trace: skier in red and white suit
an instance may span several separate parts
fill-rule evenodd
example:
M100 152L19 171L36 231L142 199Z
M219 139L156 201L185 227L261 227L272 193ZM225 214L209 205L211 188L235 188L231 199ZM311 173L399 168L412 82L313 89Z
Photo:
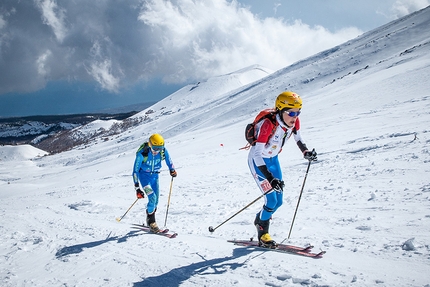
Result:
M274 213L283 203L283 191L284 183L278 157L286 140L292 135L305 158L309 160L316 160L316 151L309 151L300 134L300 125L299 116L301 112L302 105L302 101L299 95L291 91L287 91L280 94L277 98L275 103L276 113L276 121L274 124L268 117L256 124L255 129L257 141L255 145L251 147L248 157L248 165L255 180L260 189L265 195L265 202L262 209L256 216L254 223L258 232L259 244L266 247L275 248L277 245L269 234L270 219Z

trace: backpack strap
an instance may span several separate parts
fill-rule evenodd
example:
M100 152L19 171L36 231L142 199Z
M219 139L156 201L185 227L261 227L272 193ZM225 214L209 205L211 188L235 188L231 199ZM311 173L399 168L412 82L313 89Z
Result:
M271 113L265 118L267 118L271 121L273 125L272 130L268 138L269 141L270 139L274 134L279 124L276 118L276 113ZM282 144L283 146L284 141L284 139Z
M273 126L270 134L268 138L269 141L272 136L273 136L276 131L276 130L279 125L279 124L276 118L276 112L272 112L262 117L260 121L266 119L266 118L270 120ZM285 133L283 139L282 143L282 147L284 144L286 135Z
M161 158L161 160L165 160L165 148L163 147L160 152Z

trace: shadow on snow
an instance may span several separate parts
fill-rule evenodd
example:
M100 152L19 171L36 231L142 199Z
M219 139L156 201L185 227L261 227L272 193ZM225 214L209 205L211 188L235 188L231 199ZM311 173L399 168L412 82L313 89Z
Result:
M140 231L131 231L125 235L121 237L117 236L110 237L110 233L106 239L97 241L80 244L69 246L64 247L58 250L55 255L57 259L61 259L63 257L68 255L81 253L84 249L85 248L91 248L96 247L105 243L112 241L117 241L117 243L121 243L126 241L129 238L140 235L137 233Z
M245 265L250 260L261 255L262 253L252 257L249 257L241 263L233 262L226 262L252 253L256 251L254 248L249 248L239 247L234 249L232 256L207 260L204 257L197 253L196 254L204 260L199 262L173 269L164 274L156 276L143 278L143 281L134 283L134 287L156 286L171 287L176 287L195 275L199 275L222 274L230 270L234 270ZM69 246L64 247L58 250L55 255L57 259L61 259L66 256L81 253L86 248L93 248L108 242L115 241L119 243L125 242L129 238L139 235L139 231L131 231L122 237L116 236L110 237L110 233L106 239L102 240Z
M226 262L249 254L255 251L256 249L239 247L233 250L233 255L226 257L207 260L202 256L197 253L203 260L199 262L173 269L164 274L151 277L146 277L143 281L134 283L134 287L160 286L167 287L177 287L193 276L196 275L201 275L222 274L230 270L234 270L245 265L252 257L248 258L241 263L233 262ZM260 254L254 257L262 255Z

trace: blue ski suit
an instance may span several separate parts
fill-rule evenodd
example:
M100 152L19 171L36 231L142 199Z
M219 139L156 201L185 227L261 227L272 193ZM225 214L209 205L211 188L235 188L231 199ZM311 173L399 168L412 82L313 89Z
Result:
M148 214L152 214L156 209L158 204L159 196L159 175L161 167L161 163L163 159L164 159L170 171L175 169L172 161L167 149L165 148L161 151L155 154L151 151L150 147L146 145L143 149L138 151L136 154L133 170L133 179L135 186L138 185L139 182L148 198L147 210Z

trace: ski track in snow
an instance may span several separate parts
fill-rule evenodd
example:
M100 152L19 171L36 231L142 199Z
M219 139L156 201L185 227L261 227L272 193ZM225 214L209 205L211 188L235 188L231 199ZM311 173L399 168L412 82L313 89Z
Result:
M428 39L428 31L416 28L428 23L430 8L422 12L396 21L319 56L326 75L311 77L303 83L304 76L318 75L318 58L298 63L239 89L236 77L231 82L222 77L181 90L153 106L152 120L120 135L56 155L40 157L40 151L28 146L12 155L8 147L0 147L0 218L0 280L4 286L325 286L430 286L428 272L430 265L430 183L429 178L430 144L429 44L416 45L404 35L414 34ZM260 195L247 167L247 152L238 149L245 145L243 129L259 110L271 105L279 91L288 87L303 95L302 133L309 147L316 147L319 160L311 165L290 240L287 238L307 166L293 140L288 141L280 156L285 181L284 204L273 216L270 234L279 242L301 245L313 244L315 251L327 250L322 260L268 251L259 251L230 244L227 239L248 239L256 235L252 222L264 201L258 201L210 234L207 227L220 224ZM123 215L135 199L131 175L135 151L150 134L157 131L162 133L177 168L178 176L174 181L166 226L180 235L171 239L136 231L129 224L144 222L146 199L139 200L119 224L115 219ZM160 226L164 224L171 178L165 167L160 176L161 195L156 218ZM356 56L366 69L339 70L355 50L365 47L367 42L367 51ZM214 88L223 92L215 98L205 98Z

